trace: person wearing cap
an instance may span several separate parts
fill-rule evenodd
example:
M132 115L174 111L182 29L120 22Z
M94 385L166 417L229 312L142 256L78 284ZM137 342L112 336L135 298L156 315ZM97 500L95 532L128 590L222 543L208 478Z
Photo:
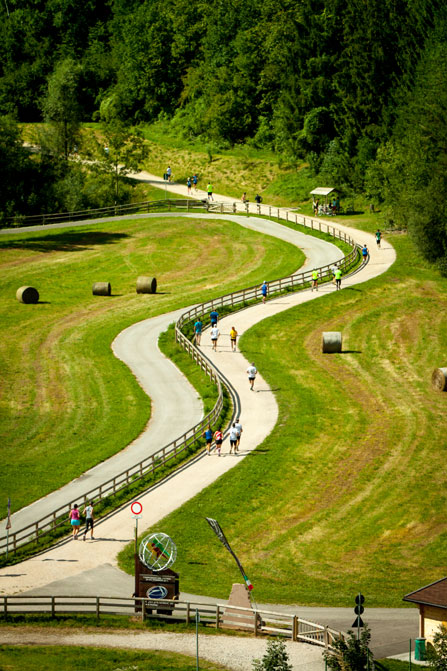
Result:
M257 372L257 370L254 363L251 363L251 364L247 369L248 378L250 386L250 390L254 390L254 383Z
M262 302L264 303L266 302L266 298L268 291L268 286L266 281L264 279L264 281L261 287L262 298Z

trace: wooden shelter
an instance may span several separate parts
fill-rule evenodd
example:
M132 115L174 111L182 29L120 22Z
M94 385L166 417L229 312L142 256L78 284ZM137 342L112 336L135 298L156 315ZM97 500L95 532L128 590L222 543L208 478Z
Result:
M338 189L336 189L332 187L318 187L316 188L310 192L310 195L312 195L314 201L316 197L324 197L324 200L326 207L328 203L328 198L331 194L335 194L337 190Z
M433 643L433 637L441 624L447 627L447 576L439 580L419 589L404 596L402 600L417 604L419 608L419 637L424 638Z

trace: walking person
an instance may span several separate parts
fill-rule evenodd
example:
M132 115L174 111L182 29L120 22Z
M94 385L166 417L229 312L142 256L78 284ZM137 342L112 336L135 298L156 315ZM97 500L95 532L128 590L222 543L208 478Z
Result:
M219 457L221 456L221 450L223 439L223 434L220 426L216 431L214 435L214 439L216 444L216 450Z
M201 342L201 338L203 326L203 324L199 316L198 318L194 325L195 342L197 346L200 346Z
M240 441L242 432L243 430L242 425L239 418L236 421L236 427L237 435L236 452L240 451L239 450Z
M210 318L211 326L215 326L217 325L218 317L218 313L216 310L212 310L210 313Z
M261 287L262 298L262 302L265 304L268 291L268 285L266 281L264 281Z
M232 453L236 454L237 448L237 434L236 423L234 422L230 430L229 436L230 444L230 449L229 454L233 454Z
M337 268L335 275L336 287L337 291L341 289L341 282L342 272L340 268Z
M172 176L172 171L170 166L169 164L166 170L167 181L171 182Z
M192 180L194 187L196 193L197 191L198 178L197 174L194 174L192 178Z
M235 352L236 352L236 344L238 333L235 328L236 327L232 326L230 332L230 336L231 350Z
M380 249L381 247L381 240L382 234L379 228L376 232L375 235L377 244L377 248Z
M210 424L208 424L208 426L206 430L203 435L205 439L206 443L206 448L208 456L210 456L211 445L213 437L213 432L212 432Z
M83 536L83 540L86 541L86 534L90 528L90 536L93 541L94 539L93 533L94 523L94 513L93 500L89 504L84 507L83 513L86 519L86 525Z
M250 386L250 390L254 390L254 383L257 372L257 370L254 363L251 363L251 364L247 369L248 378Z
M212 349L217 352L217 342L220 334L219 330L217 326L213 326L211 329L211 333Z
M207 196L209 201L214 201L213 194L213 188L211 182L209 182L207 186Z
M187 180L187 189L188 195L191 195L191 188L192 184L191 177L188 177Z
M81 521L80 520L80 512L77 504L74 504L69 514L69 518L72 528L72 534L73 540L76 540L78 535Z
M312 272L312 283L311 290L313 293L314 287L318 292L318 281L319 275L318 270L314 269Z

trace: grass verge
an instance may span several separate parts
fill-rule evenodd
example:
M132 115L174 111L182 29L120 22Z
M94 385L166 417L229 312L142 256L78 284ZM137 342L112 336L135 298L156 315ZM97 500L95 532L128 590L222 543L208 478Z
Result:
M109 648L49 646L34 646L30 647L18 646L2 646L0 652L0 666L9 671L19 671L35 669L42 671L79 671L100 668L104 671L195 671L197 667L195 657L174 653L155 650L132 651ZM215 663L200 659L200 668L209 671L219 671L228 668Z
M442 363L447 346L447 282L415 254L406 236L393 237L399 258L388 273L363 285L329 295L262 322L242 337L239 345L248 359L256 352L256 361L262 361L262 372L276 392L281 414L275 432L236 468L163 520L163 528L182 549L177 566L184 590L226 598L238 571L231 558L218 543L210 544L204 515L215 517L221 523L255 587L258 602L339 605L351 605L352 595L361 590L371 606L402 606L402 595L440 577L447 545L447 527L442 513L446 476L444 467L447 427L444 395L430 388L431 371ZM322 355L320 348L321 331L342 330L346 351L339 355Z

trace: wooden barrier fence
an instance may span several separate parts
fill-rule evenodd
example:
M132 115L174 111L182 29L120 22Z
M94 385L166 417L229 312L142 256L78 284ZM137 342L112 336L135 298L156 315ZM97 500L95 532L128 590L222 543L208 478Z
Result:
M334 641L340 637L344 638L345 634L325 626L301 618L295 614L278 613L266 610L244 608L219 604L206 604L190 601L151 600L146 598L135 598L87 596L43 596L13 595L0 597L0 615L5 619L12 615L46 613L55 618L62 615L94 615L98 620L108 615L122 615L132 617L140 617L143 621L148 617L176 622L182 621L188 624L194 620L197 610L201 622L219 628L241 628L256 635L270 635L283 636L295 641L310 643L332 650Z

